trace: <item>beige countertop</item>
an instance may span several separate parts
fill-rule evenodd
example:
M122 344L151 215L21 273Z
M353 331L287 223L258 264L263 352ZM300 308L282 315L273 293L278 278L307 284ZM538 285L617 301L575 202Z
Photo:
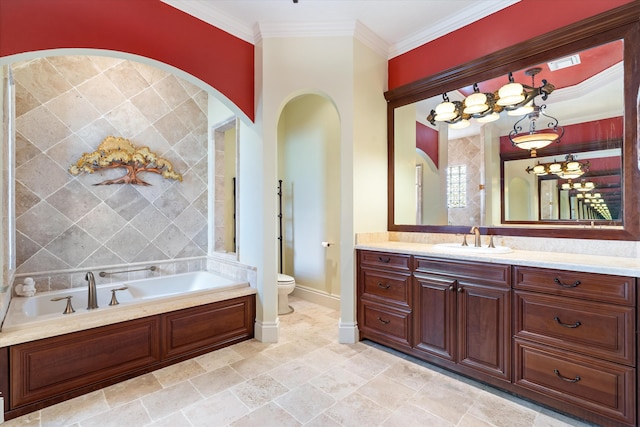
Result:
M484 254L458 253L450 249L444 249L436 244L420 243L397 241L384 241L386 242L364 243L356 245L356 249L360 249L427 256L441 258L525 266L570 270L575 271L640 277L640 259L636 258L578 254L517 250L507 253Z
M0 348L31 341L126 321L221 301L249 295L256 294L256 289L248 286L243 286L213 291L209 290L194 292L187 294L149 300L128 304L123 304L113 307L105 307L91 312L70 314L41 322L36 322L6 331L0 331Z

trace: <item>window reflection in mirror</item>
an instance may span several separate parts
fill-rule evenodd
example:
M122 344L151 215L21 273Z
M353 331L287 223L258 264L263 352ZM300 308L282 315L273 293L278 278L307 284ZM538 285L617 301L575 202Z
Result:
M513 146L508 136L523 115L509 115L507 111L501 111L499 120L485 124L471 118L468 128L458 129L443 121L432 123L426 118L443 100L442 94L394 109L394 223L412 225L499 225L507 223L566 223L578 221L602 221L606 224L620 225L621 146L624 130L624 96L623 41L619 40L547 62L512 72L516 82L536 87L542 86L545 80L555 87L545 100L535 97L537 106L546 105L546 112L557 120L565 132L560 141L538 150L536 159L531 157L531 152ZM568 153L584 160L590 159L591 167L583 179L601 177L598 187L612 196L609 207L611 219L597 218L590 212L591 206L576 196L580 191L565 188L583 178L570 180L556 176L540 176L526 172L526 168L535 166L539 162L563 161ZM467 174L465 203L447 206L447 197L447 167L466 166ZM493 79L477 83L477 89L484 93L495 93L508 82L508 76L499 76ZM449 101L462 101L475 91L472 85L447 92ZM542 70L532 77L526 71L536 66ZM416 166L420 166L422 176L416 176ZM419 183L422 190L421 197L416 190ZM504 179L501 175L501 166L504 161ZM540 119L539 126L547 126Z

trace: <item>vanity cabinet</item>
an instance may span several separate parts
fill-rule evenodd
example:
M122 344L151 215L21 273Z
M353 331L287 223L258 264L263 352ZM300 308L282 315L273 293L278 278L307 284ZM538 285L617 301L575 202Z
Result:
M407 255L382 253L367 251L360 251L358 260L360 267L358 278L358 290L360 305L358 312L358 322L361 334L374 340L398 348L407 349L411 347L412 314L411 303L411 257Z
M361 339L370 339L416 357L572 415L605 426L638 426L637 359L637 278L631 277L472 261L358 249L358 324Z
M477 263L416 257L414 273L414 350L421 353L423 359L438 362L439 359L456 364L459 371L481 377L489 382L500 381L510 382L510 352L511 334L510 319L511 301L510 274L509 267L504 265L486 265Z
M588 411L607 420L614 419L625 425L636 425L636 290L634 278L617 276L523 267L514 267L514 299L515 303L514 322L515 385L527 396L534 396L558 408L573 407L575 412Z

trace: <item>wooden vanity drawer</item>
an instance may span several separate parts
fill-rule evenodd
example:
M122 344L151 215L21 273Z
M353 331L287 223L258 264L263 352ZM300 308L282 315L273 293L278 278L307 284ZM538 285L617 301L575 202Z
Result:
M408 307L410 299L409 293L411 288L409 284L411 276L409 272L405 273L390 272L381 270L361 269L361 279L360 277L362 289L361 293L364 298L378 300L382 302L389 302L396 303L403 306Z
M369 334L373 334L377 338L384 340L388 340L406 346L410 345L409 339L410 333L411 313L407 311L395 310L373 303L366 302L362 304L362 312L359 321L359 325L361 332L365 337Z
M635 342L635 309L631 307L584 301L549 295L519 291L515 291L516 312L515 327L515 336L533 341L631 366L635 366L636 361Z
M571 297L611 303L629 305L634 305L636 297L635 278L601 274L537 268L516 266L514 270L514 288L519 289L546 293Z
M398 270L410 271L410 264L411 256L403 254L395 254L383 252L367 251L359 251L359 260L361 267L367 267L386 268Z
M545 346L538 346L516 339L515 344L515 385L549 397L558 402L558 407L562 409L562 402L613 418L630 425L635 425L636 415L636 388L635 369L625 366L571 353L557 352Z
M461 281L471 281L477 284L481 284L493 286L509 287L511 282L511 270L509 265L459 261L450 259L441 259L421 257L415 257L415 273L440 274L449 276Z

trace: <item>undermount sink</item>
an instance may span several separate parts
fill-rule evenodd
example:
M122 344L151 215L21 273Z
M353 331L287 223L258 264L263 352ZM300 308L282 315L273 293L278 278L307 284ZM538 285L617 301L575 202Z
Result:
M504 246L497 246L493 248L488 246L475 247L474 245L464 246L460 243L442 243L433 245L434 250L439 251L454 253L469 254L500 254L511 253L512 249L508 247Z

